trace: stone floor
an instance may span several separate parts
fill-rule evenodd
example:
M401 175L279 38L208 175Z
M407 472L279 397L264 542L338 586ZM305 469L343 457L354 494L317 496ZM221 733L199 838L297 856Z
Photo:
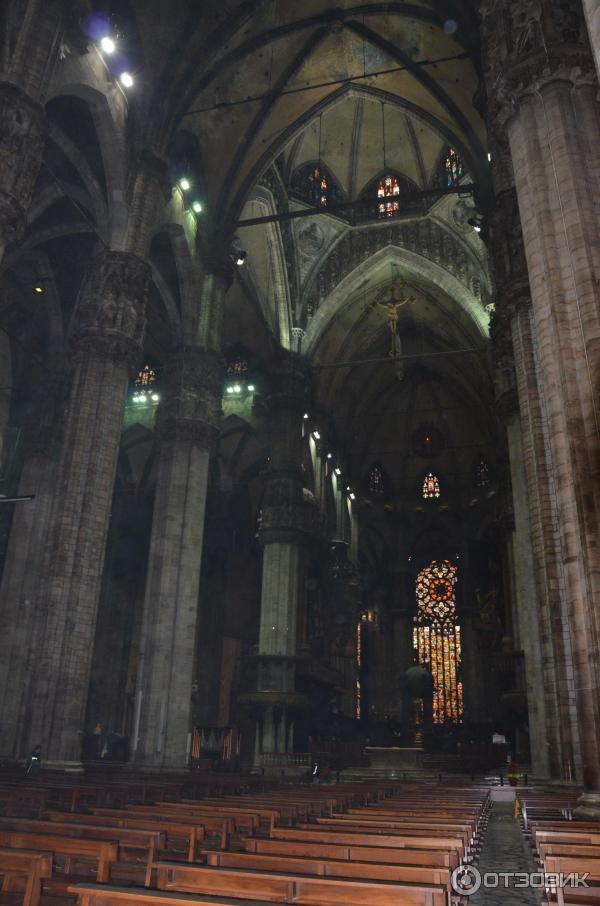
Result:
M477 866L482 875L488 872L534 872L539 870L534 861L519 824L514 817L514 803L497 803L493 805L486 836L483 845L479 862ZM503 885L496 888L481 888L468 899L469 906L519 906L534 906L542 901L541 891L523 888L515 889L507 889Z

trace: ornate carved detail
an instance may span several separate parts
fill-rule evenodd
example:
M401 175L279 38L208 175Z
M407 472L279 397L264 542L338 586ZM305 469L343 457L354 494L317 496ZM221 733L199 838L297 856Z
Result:
M19 241L25 222L25 213L29 206L42 159L47 129L46 119L43 109L15 86L0 82L0 121L2 125L0 132L0 221L1 239L5 242Z
M302 356L296 353L280 350L279 354L275 360L270 371L269 388L267 394L266 403L269 409L288 410L295 413L304 409L310 384L310 374L307 362Z
M506 420L518 410L518 399L510 323L509 319L496 311L491 319L490 332L494 373L494 383L497 411L500 418Z
M495 301L496 309L500 317L510 319L520 307L531 305L529 279L516 191L511 189L497 196L495 208L490 219L489 231L490 237L490 251L494 267L496 284L496 296Z
M475 259L467 253L462 244L444 228L432 220L426 218L416 221L372 226L361 229L349 230L337 244L318 272L314 273L305 295L304 318L309 321L324 300L347 275L361 262L365 261L379 250L391 245L406 249L429 258L451 273L471 292L473 277L481 279L481 269Z
M581 4L575 0L484 0L481 9L481 30L485 80L489 99L489 110L494 127L502 134L507 121L514 113L522 95L557 80L590 84L595 80L593 60L589 51Z
M156 430L162 442L185 441L210 449L217 440L222 411L221 406L222 389L225 366L223 357L215 352L192 346L182 346L173 351L165 365L165 393L157 414Z
M76 324L73 336L77 349L93 350L104 356L117 360L130 359L133 363L141 350L146 324L145 310L151 282L151 273L149 265L136 256L125 252L107 251L93 259L81 288L77 305Z
M319 537L326 538L327 524L325 515L321 513L314 503L302 502L276 505L270 505L263 507L259 538L260 542L264 545L270 543L286 541L298 541L298 534L313 538Z
M156 433L162 446L182 442L191 444L208 450L213 448L218 438L219 430L218 425L205 422L198 419L190 419L174 415L165 414L161 416L159 412L156 424Z

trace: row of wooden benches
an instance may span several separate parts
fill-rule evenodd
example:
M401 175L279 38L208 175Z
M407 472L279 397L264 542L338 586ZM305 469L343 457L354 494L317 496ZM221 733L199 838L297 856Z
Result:
M523 831L530 840L541 870L551 879L563 877L569 880L565 887L561 882L549 884L546 893L548 903L557 903L561 906L597 906L600 902L600 822L581 821L574 818L577 796L572 792L561 793L556 792L549 794L528 795L518 802ZM573 877L586 878L585 884L578 885L573 881Z
M423 804L432 797L424 787L405 786L400 797L396 785L373 784L254 792L206 801L164 802L118 810L98 808L88 815L65 815L51 810L44 821L28 822L29 826L2 827L9 819L0 819L0 842L21 847L20 863L4 876L10 885L16 872L23 874L23 850L45 847L63 862L64 871L58 881L85 906L98 902L161 903L175 906L191 894L195 903L227 903L232 896L246 904L264 902L394 904L441 906L450 900L450 873L460 862L475 856L486 821L488 793L475 790L436 788L437 805ZM29 854L37 862L27 874L26 906L35 906L41 887L50 892L57 890L57 878L48 877L48 856ZM146 853L143 883L156 883L158 890L114 887L114 881L136 882L130 864L119 860ZM97 863L96 878L70 885L74 861L93 858ZM212 836L216 822L227 822L225 837L220 830L217 851L203 846ZM228 848L235 833L236 849ZM247 835L238 842L237 831Z

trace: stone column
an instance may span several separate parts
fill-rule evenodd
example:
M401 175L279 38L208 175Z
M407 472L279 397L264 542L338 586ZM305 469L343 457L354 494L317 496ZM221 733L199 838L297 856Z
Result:
M582 0L587 26L588 33L595 61L598 74L600 75L600 6L596 0Z
M19 494L36 496L34 500L16 506L12 521L7 553L0 589L0 750L3 757L16 758L22 749L23 721L28 685L35 663L32 641L37 620L36 598L42 565L44 544L48 534L57 467L57 425L60 421L62 382L50 372L43 370L34 377L37 400L30 413L23 450L23 465L19 483Z
M0 122L2 126L0 133L0 263L8 246L17 243L21 240L25 227L26 215L42 160L47 130L46 118L42 107L14 84L0 83Z
M323 518L314 502L304 500L301 468L302 456L302 422L306 405L307 369L302 359L296 354L280 350L271 375L270 389L266 400L269 422L270 449L271 453L263 503L260 538L264 548L259 638L257 692L250 698L263 709L262 751L284 750L291 740L287 728L291 722L289 709L304 702L295 689L295 668L297 649L297 624L301 585L305 577L305 541L316 533Z
M77 762L80 746L78 735L83 727L102 570L124 408L130 370L140 354L145 325L145 308L150 285L150 267L136 256L122 252L105 252L92 260L78 299L70 357L71 370L69 395L56 482L51 529L46 545L46 563L37 608L46 618L40 621L40 644L28 711L29 745L41 742L46 761Z
M156 768L186 768L188 756L188 735L191 729L191 700L198 617L198 601L210 453L218 435L224 371L220 354L202 348L185 346L175 350L165 368L165 392L157 416L159 459L143 618L140 665L137 682L136 711L133 745L135 762Z
M553 615L552 635L562 635L565 644L556 661L560 684L564 675L567 691L566 714L560 714L558 734L570 733L576 778L592 791L600 789L600 706L598 657L600 573L600 419L598 389L600 361L600 312L597 275L600 268L599 176L600 168L600 129L593 62L585 44L578 44L582 31L576 4L549 4L542 9L532 5L529 15L516 5L505 8L489 2L482 9L487 83L496 132L504 129L510 145L531 291L533 343L552 487L552 504L555 508L563 607Z

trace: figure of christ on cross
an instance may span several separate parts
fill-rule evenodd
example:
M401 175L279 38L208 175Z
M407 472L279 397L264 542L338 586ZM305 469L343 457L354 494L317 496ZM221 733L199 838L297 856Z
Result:
M415 296L407 296L405 293L405 284L401 282L397 282L392 285L389 297L382 299L375 298L371 304L372 309L377 306L386 311L391 337L391 349L389 355L392 358L397 358L400 352L397 330L399 318L399 309L405 305L416 301Z

